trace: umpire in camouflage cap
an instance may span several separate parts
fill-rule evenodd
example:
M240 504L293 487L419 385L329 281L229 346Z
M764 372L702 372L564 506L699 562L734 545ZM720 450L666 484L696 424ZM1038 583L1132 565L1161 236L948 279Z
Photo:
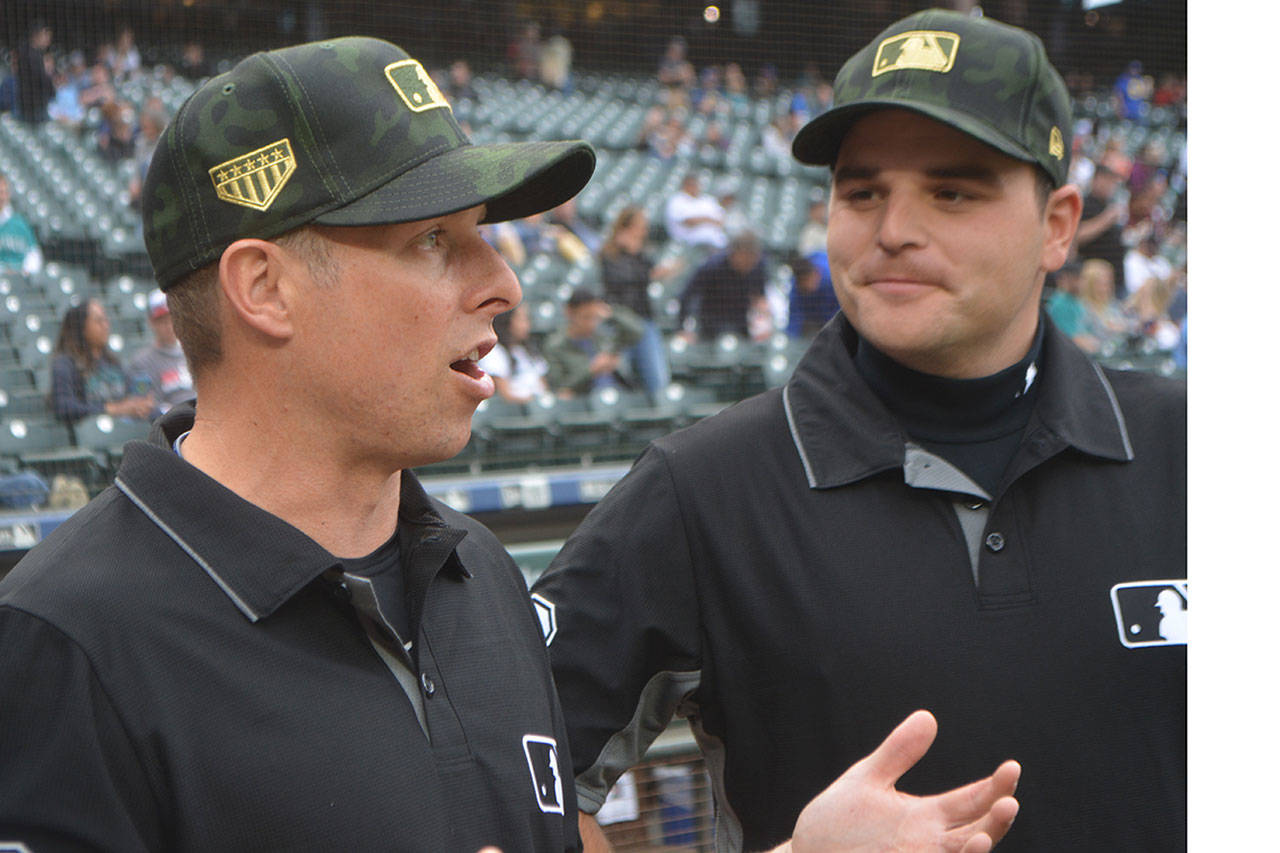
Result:
M988 18L935 9L913 14L892 25L846 61L834 82L834 107L803 126L793 142L793 155L803 163L830 166L833 176L827 237L833 279L843 311L862 336L907 367L957 378L987 375L1015 363L1028 351L1037 330L1039 298L1046 274L1062 264L1070 250L1081 207L1079 191L1067 184L1071 118L1068 91L1036 35Z
M549 210L582 189L595 157L582 141L472 146L422 64L388 42L354 36L256 54L200 87L180 109L157 147L145 185L144 222L147 247L194 377L198 402L173 407L153 427L150 442L129 442L114 483L7 576L0 597L0 695L0 838L40 849L167 850L292 849L576 850L576 808L561 713L546 660L544 636L519 570L488 529L428 496L413 470L452 457L468 443L472 415L495 387L477 362L496 345L492 319L521 301L520 283L480 232L482 223Z

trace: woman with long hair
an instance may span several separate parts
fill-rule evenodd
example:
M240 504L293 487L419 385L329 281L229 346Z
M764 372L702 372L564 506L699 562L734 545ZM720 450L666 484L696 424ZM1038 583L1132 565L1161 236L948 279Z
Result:
M70 424L90 415L105 413L114 416L148 419L154 408L154 400L150 389L133 389L119 361L108 347L111 325L104 308L98 300L90 299L70 307L63 316L51 365L50 405L56 417Z
M629 205L622 208L614 219L599 254L600 270L607 302L615 306L621 306L635 313L645 323L642 339L627 352L633 367L651 396L656 397L671 381L661 334L653 317L648 290L650 280L663 278L676 272L673 265L664 264L656 267L646 250L649 232L648 218L641 206Z
M493 327L499 343L478 364L492 377L498 394L502 399L515 403L526 403L547 389L546 380L547 364L530 335L531 325L526 304L521 303L512 310L494 317Z

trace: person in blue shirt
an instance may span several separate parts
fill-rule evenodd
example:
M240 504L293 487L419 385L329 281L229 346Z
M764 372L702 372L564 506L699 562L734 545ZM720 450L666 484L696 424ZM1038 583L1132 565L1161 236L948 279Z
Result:
M789 300L787 334L792 338L811 337L840 310L832 282L826 251L815 251L792 261L793 279Z

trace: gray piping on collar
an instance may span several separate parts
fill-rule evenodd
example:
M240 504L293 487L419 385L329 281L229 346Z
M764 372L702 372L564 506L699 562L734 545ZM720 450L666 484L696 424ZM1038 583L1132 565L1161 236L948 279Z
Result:
M795 421L789 398L790 383L783 387L783 399L784 409L789 429L795 446L798 452L805 472L809 487L814 488L818 487L810 462L800 437Z
M202 557L170 527L158 517L156 513L117 476L113 484L130 499L138 508L185 552L192 558L232 601L241 612L252 622L257 622L262 616L257 613L233 591L230 587Z
M1112 387L1102 371L1101 367L1095 362L1090 359L1090 364L1105 390L1113 410L1124 446L1127 461L1133 461L1134 454L1127 430L1127 423L1120 408Z

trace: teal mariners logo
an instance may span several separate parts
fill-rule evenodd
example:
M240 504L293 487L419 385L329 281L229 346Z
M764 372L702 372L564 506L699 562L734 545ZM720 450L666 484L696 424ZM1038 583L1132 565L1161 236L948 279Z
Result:
M960 42L960 35L943 31L909 31L883 40L877 48L871 76L875 77L888 72L911 69L948 73L954 64Z
M261 211L267 210L296 170L296 160L289 140L285 138L213 167L209 172L218 198L227 202Z
M384 70L385 75L401 98L412 111L419 112L439 107L450 108L448 103L422 66L417 60L406 59L388 65Z

